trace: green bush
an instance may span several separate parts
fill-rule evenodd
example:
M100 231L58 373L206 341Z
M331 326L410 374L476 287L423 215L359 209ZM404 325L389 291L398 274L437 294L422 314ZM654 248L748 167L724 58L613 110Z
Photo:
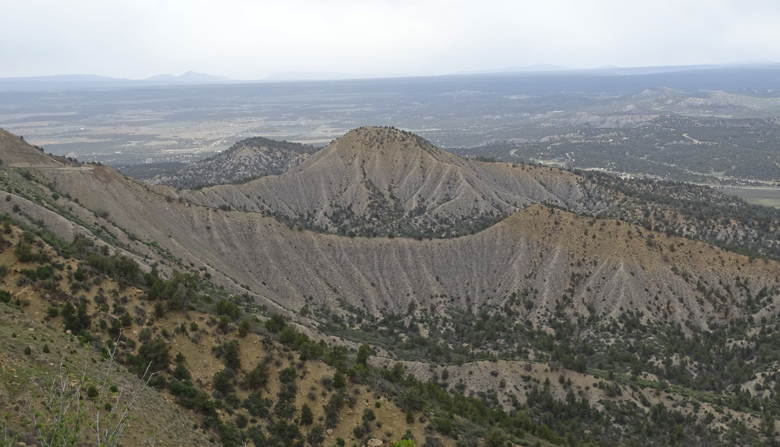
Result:
M238 341L235 340L221 344L213 349L217 357L222 359L227 368L237 371L241 369L241 362Z
M278 314L274 314L265 322L265 326L268 331L272 333L277 333L281 331L285 328L286 324L284 317Z
M164 339L158 337L154 339L143 343L139 349L138 355L134 357L133 362L135 371L139 374L144 374L147 370L150 372L161 372L168 371L170 360L169 346Z
M33 262L44 262L48 261L48 257L44 254L34 250L31 244L32 236L30 235L18 243L14 250L14 253L20 262L26 263ZM26 237L29 233L25 233Z
M215 308L215 312L219 315L228 317L234 321L238 319L241 315L241 311L239 307L234 303L225 299L222 299L216 303Z
M252 393L244 400L243 405L252 416L265 418L269 416L272 403L269 399L265 399L261 397L259 393Z
M313 422L313 413L311 409L308 404L304 403L301 408L301 412L300 423L303 425L311 425Z
M227 368L215 373L212 382L216 390L224 395L234 392L234 384L235 372Z
M70 331L75 334L82 334L91 327L91 318L87 312L87 303L85 299L80 299L77 307L75 307L69 302L63 306L62 313L65 329Z
M258 390L265 387L267 385L269 378L268 367L266 362L260 362L257 366L250 371L246 376L245 384L248 389L253 390Z

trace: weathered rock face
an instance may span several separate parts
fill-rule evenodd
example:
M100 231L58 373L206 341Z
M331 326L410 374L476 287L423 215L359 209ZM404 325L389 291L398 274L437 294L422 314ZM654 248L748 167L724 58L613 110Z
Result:
M300 164L316 151L316 147L283 141L277 141L260 137L255 137L239 141L225 151L211 157L189 164L177 172L171 175L159 175L148 182L155 184L163 184L179 188L193 189L211 185L240 183L265 176L281 174Z
M257 211L286 220L307 228L330 233L368 236L383 235L401 235L415 237L447 237L472 233L485 228L512 213L534 203L547 203L573 210L596 210L605 207L604 200L596 188L575 175L556 169L466 160L441 150L416 135L396 129L369 127L351 131L297 167L279 176L267 177L239 185L222 185L182 194L189 201L213 208L220 207L246 211Z

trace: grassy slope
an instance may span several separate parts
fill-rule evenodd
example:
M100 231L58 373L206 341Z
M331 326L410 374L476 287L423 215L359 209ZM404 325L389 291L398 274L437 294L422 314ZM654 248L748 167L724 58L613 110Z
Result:
M90 386L99 387L111 364L91 346L83 345L75 336L63 334L60 328L32 319L24 310L0 303L0 408L4 409L0 416L10 432L18 434L21 440L35 440L32 418L33 412L42 410L42 404L51 394L53 385L60 377L67 377L73 387L81 383L83 390ZM185 412L164 396L149 388L145 388L130 415L130 421L122 444L130 447L146 445L154 440L158 446L169 446L214 445L208 439L208 434L191 428L198 423L191 413ZM115 364L111 382L124 392L143 386L141 380L121 366ZM117 395L113 394L98 396L94 404L87 400L86 407L90 417L81 434L86 440L93 437L91 426L97 404L113 403ZM152 410L155 416L149 417Z

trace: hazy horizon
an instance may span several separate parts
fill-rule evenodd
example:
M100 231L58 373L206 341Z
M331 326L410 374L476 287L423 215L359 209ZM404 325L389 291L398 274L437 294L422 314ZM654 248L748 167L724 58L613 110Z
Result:
M720 68L771 67L780 66L780 62L774 61L748 61L744 62L716 64L676 65L633 66L604 65L589 67L546 66L542 65L533 66L499 67L441 73L379 73L375 74L355 73L305 71L275 72L259 78L236 78L225 76L220 73L207 73L188 70L183 72L163 73L156 73L142 77L123 77L81 72L23 76L0 76L0 80L19 79L28 79L95 77L123 81L144 81L186 79L187 76L210 78L215 82L223 81L235 83L265 81L311 81L390 78L404 78L469 75L512 74L539 74L565 72L581 72L585 73L605 71L610 72L635 71L662 72L695 69Z
M258 80L281 74L320 74L362 77L393 76L419 76L498 71L521 67L554 66L568 69L739 64L780 62L780 26L780 6L771 1L660 1L640 4L610 0L581 2L556 0L542 4L493 0L479 2L338 0L326 3L302 0L253 2L241 0L216 2L175 0L163 3L151 0L109 2L33 0L22 3L0 0L8 13L0 17L0 77L24 77L75 74L89 74L138 80L161 74L195 71L242 80Z

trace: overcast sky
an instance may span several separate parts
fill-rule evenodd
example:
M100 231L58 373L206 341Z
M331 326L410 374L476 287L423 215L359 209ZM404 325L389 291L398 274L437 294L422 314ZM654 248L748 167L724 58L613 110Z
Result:
M780 0L535 0L413 0L71 0L0 0L0 73L1 77L81 73L138 78L160 73L179 73L190 70L242 79L259 79L275 72L331 72L362 75L436 74L537 65L554 65L570 67L678 65L780 61Z

